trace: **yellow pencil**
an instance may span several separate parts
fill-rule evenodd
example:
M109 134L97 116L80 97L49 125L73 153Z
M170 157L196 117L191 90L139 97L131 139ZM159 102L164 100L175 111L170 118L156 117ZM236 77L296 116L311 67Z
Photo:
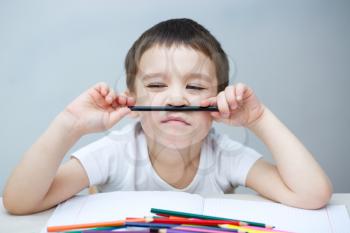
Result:
M270 233L274 232L285 233L289 233L285 231L274 230L266 228L264 229L265 228L258 229L254 227L256 229L254 229L251 227L238 226L229 224L221 224L219 225L221 228L232 229L241 230L246 232L249 233Z

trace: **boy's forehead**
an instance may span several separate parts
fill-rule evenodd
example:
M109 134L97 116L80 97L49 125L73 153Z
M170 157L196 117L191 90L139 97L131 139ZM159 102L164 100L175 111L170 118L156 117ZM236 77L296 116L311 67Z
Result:
M193 77L195 77L212 80L215 75L215 66L213 62L206 55L201 52L185 46L173 46L169 47L163 46L154 46L149 49L145 51L140 60L138 68L140 73L144 76L159 76L162 74L175 72L179 75L190 75Z

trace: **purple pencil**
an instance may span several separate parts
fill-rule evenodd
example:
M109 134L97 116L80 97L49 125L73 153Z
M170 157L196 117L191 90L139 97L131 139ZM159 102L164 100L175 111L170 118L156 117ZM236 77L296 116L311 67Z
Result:
M193 231L189 231L183 230L171 229L171 228L169 229L161 229L157 232L162 233L194 233Z
M137 230L121 231L114 231L115 229L113 230L88 230L81 232L84 233L111 233L115 232L122 233L147 233L151 231L147 230Z

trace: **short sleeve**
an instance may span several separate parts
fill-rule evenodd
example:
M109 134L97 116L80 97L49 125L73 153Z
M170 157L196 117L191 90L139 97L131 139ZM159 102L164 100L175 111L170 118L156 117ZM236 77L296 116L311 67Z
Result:
M91 143L72 153L73 157L79 160L86 172L89 180L90 186L103 184L107 182L109 175L109 166L113 153L113 146L110 139L108 137L104 137Z
M237 185L246 186L246 181L248 174L250 170L257 160L261 158L263 156L262 155L253 149L249 147L244 147L239 155L237 155L233 161L233 167L235 167L235 169L232 175L231 179L231 183L236 183Z
M239 185L246 186L246 179L249 172L252 167L256 161L262 157L262 155L253 149L240 143L230 139L226 135L220 138L220 143L219 143L221 159L223 160L221 164L225 174L230 184L234 187Z

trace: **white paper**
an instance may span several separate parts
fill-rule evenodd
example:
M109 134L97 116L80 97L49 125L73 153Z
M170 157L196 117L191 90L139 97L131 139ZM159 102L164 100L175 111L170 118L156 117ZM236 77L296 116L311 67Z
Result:
M49 220L46 226L68 225L75 224L121 220L127 217L138 217L151 216L150 209L153 208L168 209L178 211L202 214L264 223L275 226L277 230L281 230L302 233L344 233L349 232L350 226L350 220L346 209L344 205L329 205L325 208L318 210L307 210L289 207L280 204L269 202L247 201L242 200L211 198L205 199L198 195L181 192L161 191L116 191L118 192L101 193L93 195L77 196L63 203L58 206Z
M106 221L124 220L127 217L138 217L151 216L150 208L158 208L197 213L201 213L203 210L203 200L199 195L180 192L163 192L151 191L141 192L123 191L121 192L114 192L95 194L96 195L78 196L73 198L59 205L48 222L48 226L61 225L65 225Z
M265 223L265 224L275 226L276 230L280 230L301 233L345 233L350 231L350 222L345 206L341 205L329 205L325 208L317 210L308 210L290 207L280 204L268 202L248 201L229 199L225 199L207 198L205 202L203 214L242 220Z

